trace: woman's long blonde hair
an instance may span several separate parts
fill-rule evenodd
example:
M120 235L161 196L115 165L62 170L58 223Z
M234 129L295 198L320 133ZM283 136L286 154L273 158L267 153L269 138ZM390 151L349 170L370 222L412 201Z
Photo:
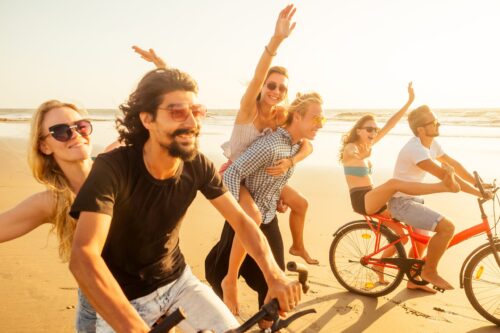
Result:
M356 142L359 138L358 133L357 135L357 130L362 128L364 124L368 121L375 121L375 118L373 114L367 114L358 119L354 125L348 133L342 136L341 142L341 146L339 150L339 161L342 162L343 158L343 154L345 147L347 144Z
M31 142L28 154L28 161L34 177L38 182L46 186L53 196L55 203L54 210L49 222L53 223L52 231L56 233L59 243L59 252L60 258L64 261L68 261L69 259L73 236L76 226L76 221L69 214L70 209L75 197L67 178L55 160L53 156L44 154L40 149L40 144L43 139L43 129L42 127L46 114L55 108L68 107L83 115L86 115L86 111L78 109L75 105L68 103L64 103L57 100L50 100L40 105L32 117L31 128Z

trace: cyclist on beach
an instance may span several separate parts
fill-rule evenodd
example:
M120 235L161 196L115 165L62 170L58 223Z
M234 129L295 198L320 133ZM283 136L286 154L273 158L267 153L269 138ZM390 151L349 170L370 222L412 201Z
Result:
M98 156L71 209L71 215L78 220L71 253L70 268L80 287L98 313L96 332L108 332L114 330L121 332L147 332L152 324L164 313L183 306L189 319L179 325L184 332L193 332L210 327L221 333L239 324L221 300L192 274L179 248L179 232L181 221L199 189L235 228L247 250L255 259L263 273L269 286L269 297L276 297L284 311L289 311L297 305L300 299L300 285L288 279L273 258L266 240L253 221L245 214L236 201L226 190L212 163L197 150L197 138L206 109L195 102L198 84L187 74L175 69L157 69L145 75L127 102L119 106L125 115L118 123L118 131L126 146Z
M428 106L422 105L409 113L408 118L409 125L415 136L409 140L400 152L394 170L394 178L402 181L421 182L428 173L440 179L447 177L448 171L443 165L450 165L456 173L455 178L459 185L461 190L475 196L482 197L481 192L474 187L475 181L473 176L457 161L445 153L441 146L435 138L439 136L440 124L435 115ZM423 205L423 199L411 195L399 192L389 201L388 208L393 217L417 228L435 232L428 244L427 254L421 276L425 280L431 283L436 287L443 290L449 290L454 288L437 273L437 266L449 243L454 233L454 224L442 215ZM441 166L435 162L442 162Z
M295 24L292 20L296 9L293 5L287 5L278 15L273 35L263 51L255 69L254 75L241 99L230 139L222 145L223 152L228 161L222 165L219 171L223 173L231 163L238 159L254 141L266 134L276 130L282 125L286 118L286 109L282 104L286 101L288 92L288 72L286 68L279 66L271 66L273 59L284 40L288 38L295 28ZM278 211L283 212L290 207L289 222L292 238L292 243L288 252L295 256L300 256L309 264L319 264L318 260L310 256L304 241L304 227L309 203L304 196L290 185L286 185L282 190L279 199ZM237 283L239 267L245 255L242 246L239 244L234 247L240 249L232 253L227 276L221 281L224 302L234 314L238 314L239 310ZM278 177L283 175L312 152L312 144L305 138L300 144L299 152L290 158L275 161L273 165L268 166L267 171L269 175ZM258 224L262 224L262 217L258 206L243 183L239 190L239 203L244 210ZM150 48L148 52L134 45L134 50L145 60L153 63L159 68L166 68L167 64ZM240 242L236 236L234 243Z
M373 169L370 159L372 147L382 139L396 125L406 112L414 99L414 93L411 81L408 86L408 102L388 120L384 127L378 128L374 116L370 114L361 117L343 138L339 156L350 192L351 203L354 211L363 215L368 215L382 212L386 210L386 203L395 193L399 191L415 195L429 194L438 192L455 191L459 190L458 186L454 180L452 169L448 170L447 176L444 182L433 184L423 184L419 182L409 182L396 179L392 179L374 188L371 177Z

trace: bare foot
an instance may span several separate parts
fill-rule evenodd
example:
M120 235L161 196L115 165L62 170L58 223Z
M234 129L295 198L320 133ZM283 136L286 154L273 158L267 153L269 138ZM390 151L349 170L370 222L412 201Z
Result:
M450 192L459 192L461 188L455 178L455 173L454 168L449 165L445 163L442 163L442 167L446 172L446 174L443 180L443 184L448 188Z
M319 263L320 262L316 259L311 258L307 251L306 252L305 248L301 249L297 249L292 246L291 248L290 246L289 252L291 255L298 256L302 257L308 264L313 265L318 265Z
M239 308L238 295L237 284L230 281L229 281L226 276L222 281L221 283L221 287L223 292L223 301L229 309L233 315L239 315Z
M424 268L421 274L422 279L426 280L427 281L437 287L444 290L452 290L455 288L454 287L441 277L436 273L438 272L426 272Z
M410 281L408 281L407 285L407 289L414 290L418 290L426 292L433 294L435 294L438 292L426 285L418 285Z

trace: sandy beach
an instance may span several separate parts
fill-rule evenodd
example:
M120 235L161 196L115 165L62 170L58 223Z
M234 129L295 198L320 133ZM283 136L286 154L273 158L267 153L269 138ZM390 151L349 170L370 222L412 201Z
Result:
M287 331L294 332L470 332L478 333L498 332L498 328L481 317L470 305L463 290L459 288L458 276L463 260L472 249L485 242L485 238L480 236L447 251L441 262L440 271L457 289L441 294L431 295L406 289L404 282L392 294L376 299L349 294L335 279L328 264L328 251L334 231L346 222L360 218L351 211L346 184L336 159L339 135L319 134L313 155L298 167L290 183L310 200L310 211L306 223L305 237L310 253L321 261L319 266L310 266L310 291L297 309L315 308L317 312L294 323ZM49 226L44 226L23 237L0 245L0 332L69 332L73 330L77 286L66 265L58 260L55 236L48 236ZM2 136L0 140L0 212L7 210L27 196L43 188L32 179L26 163L27 135L25 130L20 137ZM202 279L205 255L218 239L224 221L206 199L199 195L186 216L181 233L181 248L194 272ZM457 231L479 222L479 212L474 198L461 193L432 195L426 198L426 204L437 209L456 223ZM442 142L451 156L461 157L468 156L468 161L481 161L478 167L484 168L485 180L498 175L499 154L488 145L478 149L463 144L455 139L443 138ZM408 138L403 136L390 136L374 151L375 185L389 179L398 150ZM224 161L219 146L229 133L221 133L220 129L208 127L201 138L201 149L218 165ZM242 319L249 318L256 309L256 296L241 280ZM103 123L96 126L96 133L101 133L93 141L102 144L113 141L114 133L108 130L112 124ZM279 219L286 250L291 245L287 214L280 214ZM286 254L287 261L298 259ZM471 171L475 165L464 163ZM99 152L103 146L96 146L94 152Z

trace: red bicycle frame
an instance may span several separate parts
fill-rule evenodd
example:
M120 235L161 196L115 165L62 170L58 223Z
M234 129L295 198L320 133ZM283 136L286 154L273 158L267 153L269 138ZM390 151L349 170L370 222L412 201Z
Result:
M421 258L416 243L427 244L431 237L414 231L413 227L400 222L391 218L378 214L374 214L372 215L364 216L367 223L374 233L377 235L375 248L375 252L365 257L365 262L368 263L373 256L390 247L399 242L406 244L408 237L410 240L412 245L414 258ZM448 248L458 244L474 236L485 233L492 244L493 238L488 218L483 209L482 204L486 201L478 198L478 202L481 212L481 223L477 224L454 235L448 246ZM398 224L403 231L403 234L398 234L398 239L385 246L380 249L380 228L384 223L388 224L390 229L393 230L390 226L390 224ZM377 220L378 222L377 226L373 225ZM371 264L378 265L375 262ZM386 264L387 268L391 266Z

